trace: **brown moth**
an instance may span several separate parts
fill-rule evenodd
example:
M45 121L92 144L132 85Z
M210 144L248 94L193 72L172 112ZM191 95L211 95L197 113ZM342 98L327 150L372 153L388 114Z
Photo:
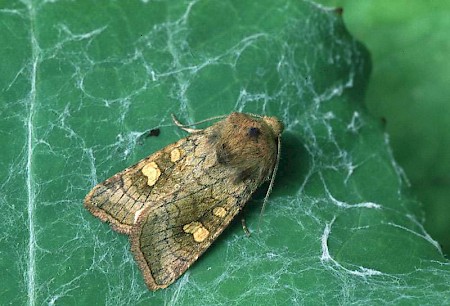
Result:
M252 193L263 183L271 179L267 196L273 186L273 178L277 169L280 147L280 135L283 130L283 125L277 118L238 113L232 113L224 119L205 129L199 130L181 127L192 134L156 152L94 187L85 198L84 205L93 215L110 224L114 230L129 235L132 252L142 272L148 288L154 290L167 287L185 272L224 230L249 199Z

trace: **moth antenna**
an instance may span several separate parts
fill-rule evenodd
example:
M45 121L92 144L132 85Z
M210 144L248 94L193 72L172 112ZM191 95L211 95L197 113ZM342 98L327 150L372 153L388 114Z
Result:
M186 125L182 124L175 116L174 114L171 114L172 119L175 124L180 128L185 131L189 133L192 133L201 131L203 129L188 128L186 127L194 124Z
M265 209L268 199L269 196L272 190L274 184L275 178L278 168L280 158L281 148L281 138L279 135L278 139L277 148L277 153L276 162L273 170L268 189L264 198L263 203L260 214L258 224L258 233L260 230L260 226Z
M204 129L189 128L187 127L192 126L206 122L219 119L222 119L228 116L224 115L222 115L208 118L191 124L183 124L176 118L174 114L171 114L172 119L177 126L187 132L192 133L199 132L203 130Z

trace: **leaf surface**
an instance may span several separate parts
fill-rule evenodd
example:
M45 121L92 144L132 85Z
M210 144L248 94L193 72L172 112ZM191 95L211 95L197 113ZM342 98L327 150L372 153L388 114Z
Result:
M224 1L100 3L89 1L4 4L0 12L3 16L1 54L5 60L1 62L0 140L4 144L1 157L1 202L0 267L5 275L0 294L0 303L30 304L187 305L358 303L377 302L383 303L444 304L448 301L450 269L438 246L422 228L422 209L410 196L401 171L393 159L381 124L368 115L362 104L370 66L367 51L348 34L338 13L318 7L307 1ZM265 191L258 192L242 213L252 234L249 239L235 221L190 270L168 289L149 292L130 253L127 239L93 217L82 207L83 198L94 185L186 134L171 123L170 114L175 113L182 122L190 123L233 111L248 112L278 116L286 125L279 174L260 224L258 220ZM142 132L160 127L161 135L141 141Z

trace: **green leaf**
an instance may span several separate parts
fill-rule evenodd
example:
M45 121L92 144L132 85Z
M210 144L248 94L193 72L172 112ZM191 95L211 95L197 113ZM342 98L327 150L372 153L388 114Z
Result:
M381 303L449 304L450 266L437 245L423 229L421 208L410 196L401 171L395 163L381 125L368 115L362 103L369 70L368 53L347 33L338 12L323 9L305 1L229 1L98 3L89 1L3 4L2 15L1 73L0 139L4 145L1 157L1 244L0 269L4 271L0 299L1 304L76 304L149 305L170 304L185 305L363 303L370 301ZM259 218L264 190L257 194L242 214L253 235L247 238L238 222L234 222L199 261L168 289L149 292L130 253L128 240L89 214L81 205L85 194L96 184L153 152L186 135L172 124L169 113L175 113L184 122L192 122L233 111L277 115L285 124L280 170L261 223ZM161 128L161 136L148 138L140 145L141 134L150 128Z
M450 106L447 99L450 95L450 63L446 56L450 51L448 40L448 29L450 25L450 1L434 1L430 2L401 0L393 2L388 0L376 1L338 1L345 11L344 17L352 33L364 40L372 55L374 69L366 99L369 111L377 116L386 118L387 123L386 130L391 136L391 142L395 158L404 169L412 185L411 189L423 205L425 213L425 228L439 242L448 258L450 254L450 206L448 202L450 195Z

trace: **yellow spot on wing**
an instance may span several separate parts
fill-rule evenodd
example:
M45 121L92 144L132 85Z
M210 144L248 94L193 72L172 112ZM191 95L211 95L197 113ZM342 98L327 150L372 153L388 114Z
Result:
M226 214L227 213L226 209L220 206L218 206L213 209L213 214L218 217L223 218Z
M183 228L184 232L188 233L193 234L194 241L199 242L203 242L209 235L209 231L205 228L201 222L195 221L190 223L183 226Z
M143 175L145 175L148 179L148 183L147 181L148 186L152 186L156 183L158 179L161 174L161 172L158 166L155 162L150 162L143 167L141 171L142 171Z
M181 157L181 151L177 148L173 149L170 153L170 158L172 162L174 162L178 161Z

